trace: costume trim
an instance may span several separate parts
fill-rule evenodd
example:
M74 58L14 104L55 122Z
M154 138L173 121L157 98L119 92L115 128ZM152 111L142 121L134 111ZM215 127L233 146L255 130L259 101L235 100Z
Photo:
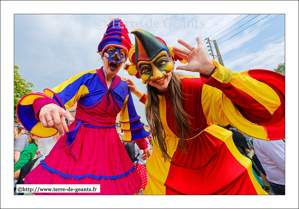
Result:
M182 75L184 76L179 76L179 77L181 80L185 78L200 78L200 76L195 76L189 75L191 76L187 75Z
M148 184L145 190L145 194L166 194L166 186L163 184L166 182L171 164L168 160L164 161L161 151L158 144L154 140L153 145L153 151L151 157L147 161L146 165L148 173ZM167 148L167 152L170 157L174 157L173 156L177 148L178 143L178 139L168 126L167 124L166 111L166 100L164 96L157 95L159 96L159 108L161 121L164 129L166 133L166 137L165 140Z
M203 133L204 130L203 130L196 135L190 138L184 140L191 140L197 137L202 133Z
M217 68L217 71L210 77L214 77L213 78L221 83L227 84L229 81L230 83L230 81L233 76L234 72L223 66L218 64L218 62L214 60L212 60L214 64Z
M41 164L43 168L51 173L53 173L60 176L61 178L68 179L73 179L71 178L77 179L79 180L88 177L86 178L101 180L102 178L105 179L115 180L121 178L128 176L130 172L132 172L136 169L134 165L133 164L133 168L132 168L128 171L127 172L120 175L112 176L107 176L101 175L97 176L92 174L87 174L78 176L78 175L65 174L59 171L53 169L47 165L44 161L45 160L41 160L40 164Z

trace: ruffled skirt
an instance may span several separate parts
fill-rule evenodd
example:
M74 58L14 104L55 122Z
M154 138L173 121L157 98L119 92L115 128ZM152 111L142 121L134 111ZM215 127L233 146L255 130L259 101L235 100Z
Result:
M134 194L140 190L142 183L141 179L130 159L115 129L113 128L89 128L82 125L78 131L74 141L70 144L68 144L66 135L62 136L55 145L47 157L34 169L25 177L25 184L100 184L100 193L85 193L86 194L109 195L117 195ZM72 131L75 127L74 122L69 128ZM38 194L58 194L58 193L35 193ZM60 194L67 194L74 195L74 193L59 193ZM77 194L84 194L82 193L75 193Z

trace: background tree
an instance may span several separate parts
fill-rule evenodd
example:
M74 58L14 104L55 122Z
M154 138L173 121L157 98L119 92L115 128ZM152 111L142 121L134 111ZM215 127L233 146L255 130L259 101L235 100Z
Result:
M281 64L280 65L279 63L278 68L274 69L275 72L285 75L285 63Z
M19 73L18 68L19 70L18 66L15 65L14 68L14 117L15 121L17 119L16 112L16 106L19 100L24 96L28 94L33 92L34 91L29 88L31 88L35 86L30 82L26 83L26 80L22 78L20 74Z

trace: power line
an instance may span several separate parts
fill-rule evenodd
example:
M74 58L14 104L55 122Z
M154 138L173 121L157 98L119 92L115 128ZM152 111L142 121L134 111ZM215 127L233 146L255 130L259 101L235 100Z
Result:
M241 16L240 14L239 16L235 18L227 24L215 32L208 37L210 37L225 27L235 20ZM248 16L248 15L247 14L247 16Z
M232 25L228 28L221 33L223 33L238 23L244 19L248 16L250 15L248 15L246 16L234 24ZM216 39L214 38L220 35L219 34L217 35L212 39Z
M252 31L254 31L261 27L263 25L275 19L280 16L282 15L279 15L266 22L261 25L257 28ZM231 42L228 42L221 47L223 47L229 44ZM221 43L224 43L226 41L223 42ZM227 41L228 40L230 39L225 40Z
M241 31L232 36L224 41L218 44L219 45L223 43L237 35L250 27L264 19L270 15L268 15L263 18L254 23ZM269 22L274 19L278 17L278 16L274 18L269 21L267 22ZM228 45L226 44L222 46ZM259 28L262 26L258 27Z
M225 35L218 39L218 41L226 36L234 31L238 29L247 23L259 16L258 14L257 16L256 16L243 24L237 28Z

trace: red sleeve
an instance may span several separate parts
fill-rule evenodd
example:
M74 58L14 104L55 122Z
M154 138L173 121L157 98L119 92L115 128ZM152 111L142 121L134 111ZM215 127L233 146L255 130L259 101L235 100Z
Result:
M148 95L144 94L143 95L139 101L143 103L144 104L145 104L147 100L147 96Z
M135 141L138 146L141 150L148 148L148 146L145 138L141 139Z
M205 84L202 93L202 104L208 124L216 123L225 125L225 124L229 123L248 135L257 138L274 140L284 138L285 128L284 124L285 116L285 102L284 97L285 87L285 81L284 76L273 71L259 69L244 71L246 72L238 73L234 72L216 63L219 69L209 78L202 76L201 79ZM216 92L215 88L221 90Z
M48 104L56 104L58 105L53 99L49 98L39 98L35 100L33 104L33 106L35 114L36 119L39 121L39 112L42 107Z

